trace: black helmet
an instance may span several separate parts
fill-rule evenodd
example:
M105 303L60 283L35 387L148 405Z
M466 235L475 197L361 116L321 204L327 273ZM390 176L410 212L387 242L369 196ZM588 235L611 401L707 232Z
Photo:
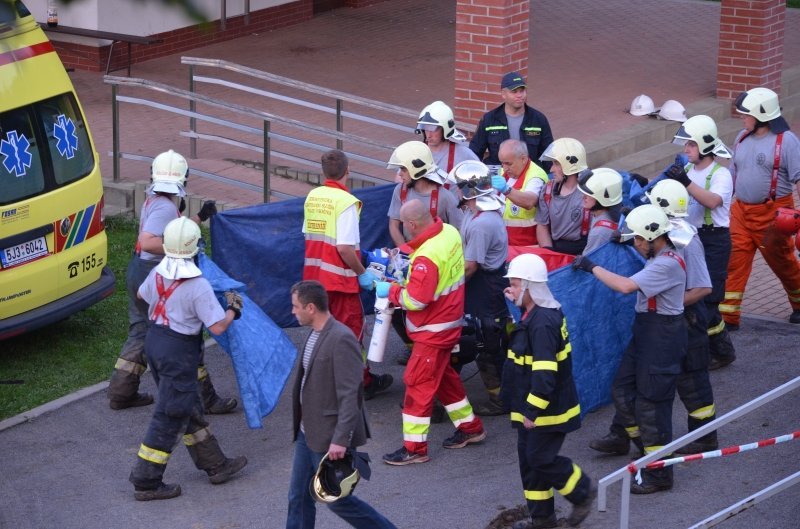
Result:
M343 458L338 460L330 460L327 453L322 459L316 472L310 483L311 496L317 501L325 503L332 503L351 494L360 479L360 474L355 468L352 454L348 451Z

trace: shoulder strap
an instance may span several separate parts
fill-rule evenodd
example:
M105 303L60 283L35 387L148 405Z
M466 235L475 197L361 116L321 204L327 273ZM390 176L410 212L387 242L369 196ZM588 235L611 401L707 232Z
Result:
M604 227L609 229L614 230L618 229L618 224L610 220L606 219L601 219L595 223L595 227L596 226Z
M783 136L782 132L777 135L774 152L774 160L769 193L769 200L774 201L776 197L777 184L778 178L778 172L780 165L781 149Z
M158 318L162 319L164 325L169 326L169 320L167 316L165 306L166 302L175 290L185 279L175 279L170 286L165 290L162 276L156 272L155 278L157 291L159 298L153 312L152 321L157 322Z
M670 257L676 260L680 265L684 272L686 271L686 266L684 260L676 253L672 251L666 251L663 255ZM656 297L649 297L647 301L648 312L656 312L657 308Z
M448 174L453 168L454 164L456 144L450 140L449 145L449 152L448 156L447 169Z

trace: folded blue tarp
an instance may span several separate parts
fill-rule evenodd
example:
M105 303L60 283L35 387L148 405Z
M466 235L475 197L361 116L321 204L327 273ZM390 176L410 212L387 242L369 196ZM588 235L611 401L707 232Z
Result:
M244 285L232 279L215 265L212 260L199 253L199 265L204 277L208 280L220 298L222 293L227 290L238 290L242 296L243 304L242 315L221 335L212 335L222 348L230 355L242 399L245 416L248 426L253 429L262 428L261 420L272 412L277 403L293 367L298 352L288 336L244 293Z

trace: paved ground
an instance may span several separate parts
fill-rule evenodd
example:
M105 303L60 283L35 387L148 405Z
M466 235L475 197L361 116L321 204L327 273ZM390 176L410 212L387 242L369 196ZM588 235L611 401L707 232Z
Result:
M250 462L239 477L224 485L213 486L194 468L185 450L178 446L166 472L167 481L181 483L184 495L174 501L135 503L127 477L153 409L141 408L116 412L109 410L104 390L35 419L0 432L0 529L275 529L284 526L292 449L290 398L288 390L261 430L248 430L242 413L211 417L212 428L228 455L246 454ZM484 444L457 451L441 449L440 442L452 433L452 424L431 426L431 463L398 468L380 463L380 455L401 446L401 430L402 368L393 361L403 346L393 336L385 363L372 367L376 372L392 372L397 384L366 405L373 437L366 447L374 460L372 480L358 485L357 493L387 515L401 529L481 529L496 515L500 506L510 507L522 502L515 446L516 436L505 417L488 418L485 424L489 434ZM682 529L799 470L800 440L733 457L677 468L675 489L667 493L631 499L631 529ZM712 374L719 411L724 413L792 378L786 367L796 363L796 331L789 324L751 319L733 337L740 357L732 366ZM796 394L790 394L721 429L720 438L724 445L743 443L796 431L800 416ZM594 478L605 476L628 462L626 458L598 456L587 447L589 440L606 432L613 410L608 406L586 417L582 429L568 436L563 452L571 456ZM724 529L796 529L800 513L796 486L725 523ZM216 346L206 355L218 389L229 394L236 391L229 359ZM611 488L607 513L594 513L581 527L588 529L618 528L619 485ZM485 400L485 393L472 365L462 373L473 401ZM321 508L317 528L342 529L347 526ZM675 433L685 433L685 416L680 402L675 402ZM569 506L559 497L556 504L561 516L569 513ZM288 332L296 344L306 333L295 328ZM144 390L154 390L150 374L144 377Z
M289 408L285 399L260 431L248 431L241 414L212 419L225 451L249 456L251 463L240 478L222 487L213 487L193 469L185 451L178 450L167 477L182 484L185 496L173 501L142 505L133 501L126 478L151 411L144 409L110 412L102 391L27 423L0 432L0 529L138 528L193 529L273 528L283 526L290 457ZM719 4L689 0L608 1L604 2L543 0L533 3L530 73L531 103L548 113L556 135L588 140L637 122L623 111L637 94L646 93L659 103L672 98L687 103L713 94ZM304 81L416 109L436 99L452 100L454 3L419 0L394 0L359 10L336 10L298 26L199 49L187 55L225 59ZM501 417L486 421L491 434L484 446L458 452L443 451L437 444L450 433L450 426L435 426L431 433L433 463L398 469L375 463L373 481L359 486L358 492L403 528L483 527L502 506L521 502L513 434ZM792 443L725 461L718 460L678 470L674 492L632 500L633 528L684 527L797 470L798 448ZM734 337L740 358L731 368L713 374L719 409L724 412L795 376L797 328L786 324L749 318ZM161 117L157 111L124 109L123 150L152 155L169 146L186 153L189 142L177 134L188 125ZM796 397L790 396L722 430L724 444L747 442L796 430L800 420ZM111 144L110 91L99 74L74 71L73 75L108 175ZM400 445L400 385L368 405L375 437L368 447L374 458ZM725 528L795 528L800 517L797 491L789 491L726 523ZM604 432L612 412L607 408L588 416L582 429L569 439L565 449L595 477L609 473L626 461L597 458L585 447L589 439ZM756 265L744 307L745 312L786 319L790 307L769 269ZM189 74L176 55L133 66L133 75L186 87ZM247 156L239 150L208 145L196 163L209 170L238 175L245 170L220 158ZM193 180L190 190L222 200L253 204L261 198L217 184ZM235 393L235 383L223 353L209 355L218 386ZM800 32L786 31L785 67L800 66ZM617 502L612 494L608 514L596 514L584 527L603 529L616 526ZM123 164L123 180L136 181L147 177L146 165L131 162ZM336 529L344 526L324 511L317 526ZM789 11L786 28L799 27L800 11ZM467 383L473 395L481 395L477 376ZM401 368L389 364L384 368L400 379ZM676 426L685 422L676 405Z

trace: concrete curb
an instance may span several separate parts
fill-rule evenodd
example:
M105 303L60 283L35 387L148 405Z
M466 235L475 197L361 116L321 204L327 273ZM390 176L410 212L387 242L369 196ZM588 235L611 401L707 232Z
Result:
M70 394L39 406L35 408L4 420L0 422L0 432L22 423L31 421L44 414L57 410L66 405L96 393L107 388L110 382L106 380L93 385L78 390ZM209 338L204 343L204 347L209 348L217 342L212 338Z

